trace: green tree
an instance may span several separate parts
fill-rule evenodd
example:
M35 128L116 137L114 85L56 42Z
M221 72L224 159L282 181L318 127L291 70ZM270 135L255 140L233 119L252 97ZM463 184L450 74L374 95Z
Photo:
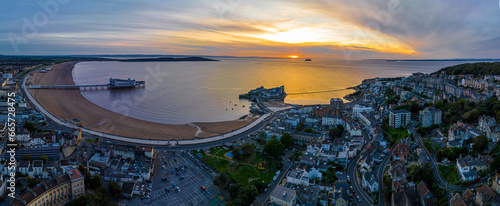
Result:
M488 141L487 137L483 135L480 135L475 138L474 137L473 145L472 147L475 152L482 153L488 146Z
M308 127L309 128L305 128L304 131L304 132L309 133L314 133L315 132L312 128Z
M297 124L296 129L298 131L302 131L304 129L305 125L301 122L302 123Z
M230 201L226 203L226 206L236 206L236 204L232 201Z
M430 184L431 182L432 184L435 180L433 174L434 176L434 170L430 165L429 163L425 163L422 167L419 167L415 165L412 165L409 169L409 180L410 180L416 183L419 182L423 181Z
M266 132L264 131L260 131L258 135L259 135L259 138L264 139L266 138Z
M25 121L23 125L23 127L29 131L30 132L35 132L37 130L31 122Z
M283 133L280 139L281 143L283 144L285 148L289 148L293 145L293 141L292 137L290 133Z
M48 162L46 161L50 159L46 156L44 155L40 157L41 161L42 159L44 163Z
M500 170L500 155L499 157L495 158L491 165L490 164L490 168L494 171L499 172Z
M275 139L270 139L264 146L264 152L268 153L271 156L275 158L277 158L281 156L283 152L284 148L284 145L279 141Z
M101 187L102 185L102 180L100 176L96 174L96 175L93 176L91 182L91 188L93 189L97 189Z
M83 195L85 196L81 196L66 203L65 206L92 206L92 200L90 195Z
M234 183L236 184L232 184L229 188L229 191L231 198L235 199L238 195L239 190L243 185L239 183Z
M341 137L342 133L343 135L343 130L341 130L338 128L333 128L329 130L329 137L332 138L336 138Z
M239 188L238 195L238 199L242 199L245 203L245 205L251 205L254 201L257 195L258 195L258 191L256 187L253 185L249 185L247 186L243 186Z
M31 158L32 160L31 155L28 154L23 156L23 160L31 160Z
M123 193L123 189L122 188L118 183L114 181L110 181L108 184L108 188L111 194L111 196L115 198L115 200L118 200L122 193Z
M28 182L28 187L33 187L40 183L42 181L39 179L35 179L28 176L27 175L26 179Z
M260 181L258 181L254 184L258 191L263 192L266 187L267 186L264 182Z
M223 189L226 189L229 185L231 182L230 174L226 171L224 171L219 175L214 178L214 185L215 185Z

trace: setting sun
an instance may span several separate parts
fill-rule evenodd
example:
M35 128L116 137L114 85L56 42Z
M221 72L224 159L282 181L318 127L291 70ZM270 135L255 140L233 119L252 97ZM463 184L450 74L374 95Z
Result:
M295 55L291 55L290 58L297 58L299 57Z

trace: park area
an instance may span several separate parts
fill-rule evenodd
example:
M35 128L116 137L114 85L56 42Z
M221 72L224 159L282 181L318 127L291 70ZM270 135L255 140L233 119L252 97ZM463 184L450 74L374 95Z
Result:
M237 182L244 185L252 185L259 181L263 182L267 185L273 178L277 170L277 164L275 161L256 152L251 152L244 158L233 158L234 149L230 149L223 146L211 148L206 153L200 150L198 151L193 151L193 155L197 156L209 165L213 167L220 172L226 171L229 172L231 178Z
M439 171L441 175L442 178L447 182L454 185L459 185L463 182L460 179L459 175L458 170L455 166L441 165L439 165Z
M389 129L387 130L387 134L389 134L392 139L393 142L397 142L402 139L409 136L408 131L406 128L397 128L393 129Z

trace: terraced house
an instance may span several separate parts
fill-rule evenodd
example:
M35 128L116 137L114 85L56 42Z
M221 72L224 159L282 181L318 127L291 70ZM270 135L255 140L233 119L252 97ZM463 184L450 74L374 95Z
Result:
M84 177L78 169L72 169L66 171L66 173L44 181L31 188L27 188L27 190L16 197L17 198L8 205L13 206L39 206L58 205L62 205L70 200L78 197L85 194L85 188Z

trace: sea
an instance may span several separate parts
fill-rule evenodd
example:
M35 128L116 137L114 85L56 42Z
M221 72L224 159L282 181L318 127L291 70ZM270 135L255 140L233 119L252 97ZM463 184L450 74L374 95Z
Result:
M109 82L109 78L116 78L142 80L146 81L145 87L130 89L98 90L81 91L82 95L90 101L104 108L124 115L143 120L169 124L183 124L195 122L218 122L238 119L249 114L249 108L252 104L247 100L239 99L239 95L261 86L268 88L284 85L287 96L284 102L294 104L328 104L331 98L341 98L354 91L348 88L358 85L365 79L379 77L393 77L408 76L415 72L432 73L444 67L464 63L460 61L403 61L365 60L349 61L326 59L313 59L309 62L302 59L236 58L213 58L221 61L187 62L128 62L108 61L80 62L73 68L73 80L77 85L98 84L105 84Z

